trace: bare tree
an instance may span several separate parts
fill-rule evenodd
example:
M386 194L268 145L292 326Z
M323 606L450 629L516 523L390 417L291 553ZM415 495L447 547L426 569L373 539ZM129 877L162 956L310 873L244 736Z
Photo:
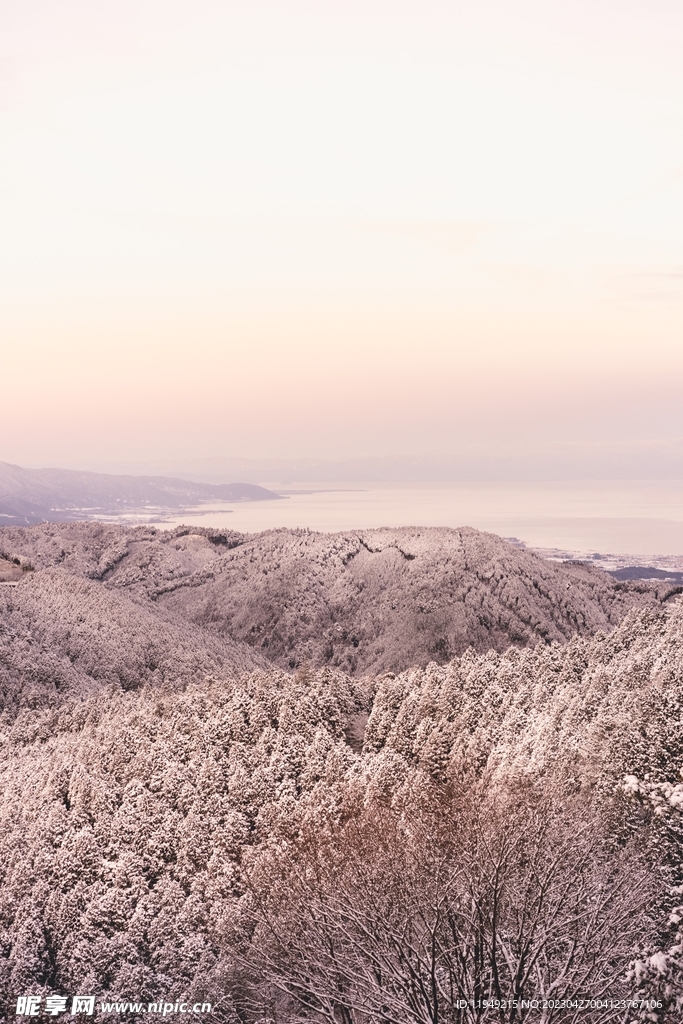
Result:
M313 827L259 855L247 871L248 897L244 921L248 938L239 957L245 979L251 979L250 995L243 1000L282 1022L325 1021L343 1024L472 1024L484 1022L623 1020L622 1009L571 1003L617 1000L628 995L626 976L629 960L648 928L646 908L652 905L652 887L636 849L609 850L590 813L555 806L528 790L498 796L479 787L465 797L426 786L396 808L378 805L356 809L343 824L322 835Z

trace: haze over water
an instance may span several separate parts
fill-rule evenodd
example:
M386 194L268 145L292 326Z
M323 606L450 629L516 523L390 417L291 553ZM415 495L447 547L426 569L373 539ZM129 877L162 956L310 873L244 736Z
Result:
M217 505L200 507L193 516L181 516L165 521L164 525L173 526L186 523L251 532L281 527L297 527L330 532L347 530L405 526L469 526L518 539L533 547L556 548L572 551L655 556L683 555L683 485L677 482L606 482L564 483L356 484L266 485L288 497L281 501Z

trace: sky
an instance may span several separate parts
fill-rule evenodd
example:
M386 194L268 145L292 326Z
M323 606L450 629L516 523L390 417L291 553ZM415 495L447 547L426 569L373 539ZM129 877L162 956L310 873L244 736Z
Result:
M573 473L585 452L633 449L633 472L646 467L653 446L679 451L683 432L683 5L673 0L519 0L512 2L229 0L0 0L0 461L109 470L217 457L343 459L357 457L453 458L463 453L539 458L539 472L548 473L548 452L572 451Z

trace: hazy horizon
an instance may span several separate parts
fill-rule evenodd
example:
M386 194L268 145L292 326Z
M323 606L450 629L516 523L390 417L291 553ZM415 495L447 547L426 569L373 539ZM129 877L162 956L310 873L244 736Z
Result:
M537 482L560 483L597 481L651 483L682 480L683 474L683 439L675 438L665 442L530 444L526 447L472 445L462 446L447 456L429 453L364 456L351 454L344 458L323 457L251 458L235 455L203 455L199 452L185 457L165 456L145 460L100 458L77 460L56 465L38 459L22 464L25 469L59 469L120 475L164 476L206 483L230 483L238 481L253 483L398 483Z

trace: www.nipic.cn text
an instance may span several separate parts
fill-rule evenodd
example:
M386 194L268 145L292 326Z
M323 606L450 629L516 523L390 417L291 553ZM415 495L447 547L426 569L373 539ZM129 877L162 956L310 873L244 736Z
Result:
M74 996L69 1007L68 996L52 995L44 997L37 995L18 996L15 1012L16 1016L38 1016L42 1011L45 1015L55 1017L70 1010L71 1015L80 1015L93 1016L96 1009L101 1013L128 1013L169 1015L174 1014L210 1014L213 1008L209 1002L162 1001L154 1002L112 1002L102 1001L96 1004L96 996Z

